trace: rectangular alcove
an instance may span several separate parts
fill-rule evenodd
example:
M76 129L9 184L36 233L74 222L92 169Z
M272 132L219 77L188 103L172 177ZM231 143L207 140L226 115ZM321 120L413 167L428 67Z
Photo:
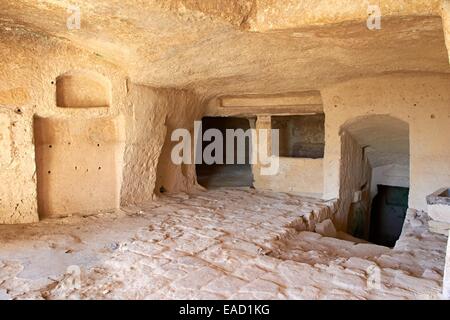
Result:
M38 207L40 218L58 217L76 214L94 213L97 211L118 208L120 203L120 187L124 145L125 141L124 122L122 117L114 117L87 119L43 118L37 117L34 120L35 150L36 154Z
M109 80L104 76L94 72L86 71L71 71L59 76L56 80L56 106L63 108L104 108L109 107L111 98L111 86Z
M325 135L325 114L315 114L313 115L274 116L271 119L272 125L272 129L279 129L279 156L282 157L301 158L320 159L324 157Z

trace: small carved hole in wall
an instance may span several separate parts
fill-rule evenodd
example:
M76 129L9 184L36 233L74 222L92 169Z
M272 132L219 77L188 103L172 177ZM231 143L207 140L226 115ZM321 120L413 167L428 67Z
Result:
M75 166L75 170L78 170L78 168L79 167Z
M51 174L51 171L49 169L48 174Z
M16 108L14 111L15 113L21 115L23 113L21 109L20 108Z
M100 147L100 144L97 144L97 147Z
M49 145L49 148L52 148L52 145Z
M430 118L433 119L435 119L435 115L433 114L431 114Z
M161 186L159 191L161 192L159 193L165 193L166 191L166 189L162 186Z
M100 165L98 168L98 170L101 170L102 169Z

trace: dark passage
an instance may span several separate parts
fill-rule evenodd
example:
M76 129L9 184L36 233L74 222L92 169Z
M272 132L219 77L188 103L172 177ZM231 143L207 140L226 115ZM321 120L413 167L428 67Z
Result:
M396 242L399 238L402 230L408 207L408 200L409 188L378 185L378 192L373 201L371 214L370 235L369 242L389 247L394 247Z
M226 129L240 129L247 131L250 127L249 120L245 118L229 117L206 117L202 119L202 135L209 129L218 129L222 133L223 139L223 164L213 164L209 165L204 162L196 165L196 170L198 183L208 189L227 187L251 187L253 184L252 168L250 162L250 157L251 137L245 138L245 159L244 164L237 164L237 139L227 140L226 135ZM234 143L234 164L226 164L227 145ZM202 146L202 152L212 142L208 141L203 141Z

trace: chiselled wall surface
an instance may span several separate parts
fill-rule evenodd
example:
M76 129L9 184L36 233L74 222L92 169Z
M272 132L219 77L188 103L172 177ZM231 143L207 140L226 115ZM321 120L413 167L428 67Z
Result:
M320 198L322 196L323 188L323 180L322 176L323 172L323 159L311 159L293 158L281 157L278 159L279 163L279 169L277 175L262 175L258 168L253 171L255 182L255 187L259 189L283 192L295 193L307 196L311 196Z
M50 159L57 170L46 168L50 165L44 156L42 166L47 174L51 171L53 183L64 180L66 184L76 186L78 175L93 188L91 197L85 197L83 203L73 203L77 197L70 197L72 190L64 191L70 204L65 204L56 198L60 215L77 211L105 209L118 207L119 203L135 203L152 198L158 173L167 190L184 191L195 185L195 173L193 167L170 166L170 134L166 135L168 129L193 126L193 121L197 116L201 101L193 92L173 89L157 89L130 84L124 71L106 62L100 56L73 47L64 42L22 30L1 34L0 52L2 59L0 66L0 223L26 223L39 221L39 212L41 217L48 216L46 207L38 208L38 190L35 141L49 149L50 141L58 142L51 151L58 154ZM57 106L57 77L74 72L78 74L97 75L106 81L108 90L104 100L110 105L99 107L96 102L92 107L85 103L75 108ZM82 157L91 157L84 149L77 152L74 148L81 145L100 148L92 141L108 132L94 132L109 120L118 118L117 130L124 133L112 133L123 146L116 148L111 148L112 152L107 152L95 161L95 168L83 168ZM95 176L87 177L108 169L110 163L114 169L110 172L118 176L111 177L116 185L111 190L119 190L116 197L104 202L96 198ZM51 129L47 127L43 132L49 133L43 141L36 139L33 127L36 118L48 119ZM71 152L58 153L59 141L67 149L70 143ZM99 120L102 125L89 128L88 123ZM71 141L70 136L81 137L84 141ZM62 167L57 159L68 163ZM158 160L165 164L158 167ZM69 168L73 174L67 175ZM50 196L58 197L56 192Z
M371 173L371 167L362 147L360 146L348 132L344 131L340 134L341 144L341 151L339 171L340 175L339 204L339 208L338 213L335 218L335 222L337 226L346 231L348 222L347 220L351 203L354 202L355 192L361 191L363 193L368 193L370 187ZM367 197L361 199L363 206L367 209L370 203L370 199ZM370 210L365 210L367 214Z
M425 210L425 195L449 183L449 143L445 133L449 125L450 82L448 61L450 0L406 1L383 0L379 2L383 17L382 29L375 31L366 29L367 1L312 1L300 0L219 1L213 5L187 0L174 1L169 4L161 0L132 7L129 2L79 1L82 18L80 30L69 30L66 25L68 0L42 2L17 0L1 2L0 53L2 57L0 70L0 223L16 223L33 222L39 219L36 154L33 124L36 117L55 120L68 124L53 131L68 133L70 119L77 123L95 119L120 119L124 145L114 151L115 163L123 163L122 170L112 170L118 175L113 179L120 189L120 203L134 203L150 199L155 191L164 190L175 192L196 188L195 171L192 165L174 166L169 158L174 143L170 141L170 133L177 128L192 130L193 122L208 114L239 115L254 118L259 115L278 115L326 112L326 138L325 158L310 165L302 160L280 159L281 175L269 181L259 180L259 185L281 191L322 192L324 198L341 198L344 222L347 204L354 190L343 185L341 162L342 157L340 129L344 123L356 117L377 114L388 115L408 123L410 142L410 207ZM314 91L313 100L294 107L290 105L241 108L207 108L203 100L231 95L297 93ZM91 198L92 209L96 210L96 198ZM87 128L80 136L90 136ZM308 171L297 172L303 165Z
M64 119L69 118L79 121L86 119L114 116L118 115L125 106L126 86L125 78L122 71L105 62L99 57L91 53L79 50L63 42L34 33L29 33L19 29L14 32L1 32L0 54L3 58L0 67L0 143L2 147L0 161L0 223L19 223L34 222L38 220L37 196L37 183L33 126L33 120L35 116L46 118L55 117ZM68 109L56 107L56 81L57 77L71 70L87 70L101 74L107 78L113 88L111 95L111 105L106 108Z
M409 188L410 184L409 177L409 173L410 169L408 164L408 166L394 164L377 167L373 169L371 188L371 198L375 197L377 190L377 185L395 186L400 187L404 187Z
M154 190L157 194L162 186L168 192L187 191L194 187L196 183L195 176L195 169L193 165L176 165L172 163L171 158L172 147L179 142L171 142L171 133L178 128L186 128L192 132L195 120L201 119L201 100L193 93L185 90L163 89L156 89L140 85L131 85L128 98L129 106L127 111L129 132L125 153L124 168L124 178L122 190L122 203L136 203L152 199Z
M324 89L322 93L326 118L326 139L324 165L324 198L336 198L340 196L342 201L346 202L353 197L353 190L340 178L344 169L340 167L342 158L340 130L345 123L358 117L373 115L387 115L401 120L409 124L410 162L410 190L409 207L417 209L426 210L426 202L425 197L439 188L450 184L450 168L448 160L450 156L450 143L445 134L450 126L450 76L437 74L419 75L410 73L404 74L390 75L372 78L357 79ZM345 216L347 209L341 206L342 221L345 221Z

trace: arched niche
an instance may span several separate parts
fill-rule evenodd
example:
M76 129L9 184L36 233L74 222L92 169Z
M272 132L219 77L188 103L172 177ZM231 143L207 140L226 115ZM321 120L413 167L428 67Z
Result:
M59 76L56 80L56 103L58 107L65 108L92 108L109 107L111 102L111 85L109 79L99 73L90 71L69 71Z
M388 115L369 115L355 118L345 123L341 128L341 132L346 131L357 141L359 145L366 148L366 153L370 161L373 168L390 164L409 165L409 123Z

